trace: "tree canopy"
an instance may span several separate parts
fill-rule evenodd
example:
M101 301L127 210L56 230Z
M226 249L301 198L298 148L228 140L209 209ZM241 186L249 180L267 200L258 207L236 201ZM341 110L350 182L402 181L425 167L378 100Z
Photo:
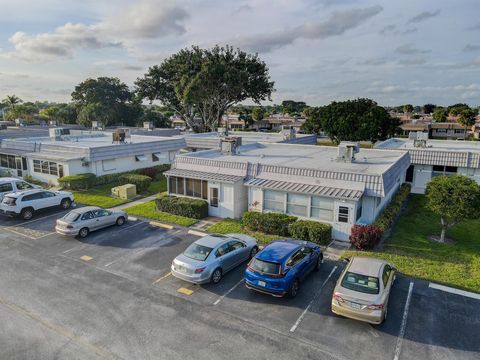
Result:
M252 115L253 120L258 121L262 120L264 118L265 114L265 109L262 107L254 107L252 111Z
M216 46L212 49L204 49L194 46L182 50L168 58L159 65L152 66L147 73L136 81L136 91L140 99L157 100L183 118L191 128L197 131L211 131L217 127L222 117L231 106L249 98L258 104L262 101L270 98L274 84L270 79L268 68L264 62L259 59L257 55L252 55L238 49L236 50L229 46L224 47ZM201 124L194 121L196 114L201 118Z
M424 104L423 107L423 111L425 114L429 114L433 113L434 109L435 111L436 105L428 103L429 104Z
M370 141L374 142L380 139L384 139L395 135L398 130L399 124L398 118L392 118L386 110L371 99L361 99L349 100L341 102L333 102L326 106L315 109L310 108L307 113L307 121L304 128L316 132L320 129L324 131L330 138L333 142L337 144L344 140L351 141Z
M302 101L285 100L281 102L282 111L283 113L293 115L299 114L304 111L307 107L306 103Z
M432 118L437 122L444 122L447 120L448 114L447 110L442 107L437 107L433 112Z
M445 243L445 237L447 229L453 226L462 220L471 219L476 219L480 218L480 186L473 180L465 176L455 176L451 177L443 176L439 176L433 178L427 185L426 191L427 203L428 208L441 217L441 224L442 228L441 232L440 241Z

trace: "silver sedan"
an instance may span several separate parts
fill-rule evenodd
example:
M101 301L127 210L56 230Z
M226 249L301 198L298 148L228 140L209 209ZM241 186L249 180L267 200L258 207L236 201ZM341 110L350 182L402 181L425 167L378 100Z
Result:
M89 206L76 209L71 211L61 218L56 221L56 232L63 235L73 236L77 236L84 238L92 231L104 228L112 225L116 225L120 226L124 224L128 218L126 212L119 210L108 210L94 206Z
M211 282L216 284L220 281L223 275L240 264L255 256L258 251L257 239L241 234L235 234L219 235L215 234L202 237L189 246L183 253L179 255L173 260L171 268L172 275L183 280L197 284L201 284Z

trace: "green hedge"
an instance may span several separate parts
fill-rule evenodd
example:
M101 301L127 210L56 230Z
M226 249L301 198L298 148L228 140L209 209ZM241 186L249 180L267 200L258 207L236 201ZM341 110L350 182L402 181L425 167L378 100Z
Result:
M118 183L121 185L128 184L132 184L136 185L137 191L138 193L146 191L153 179L149 177L144 175L132 174L123 174L118 177Z
M172 214L196 219L200 219L204 218L208 216L208 205L207 201L182 197L178 197L165 195L160 195L156 201L156 207L158 211L164 212Z
M87 189L93 186L96 176L92 173L85 173L69 176L65 176L58 179L59 184L64 188L74 190L80 190Z
M99 176L95 178L94 183L95 186L101 185L112 184L119 184L118 180L120 176L128 174L142 174L146 175L146 173L150 171L147 169L155 169L157 173L162 173L170 169L170 164L163 164L152 167L140 169L132 171L120 173L110 174Z
M321 223L316 221L300 220L290 224L288 229L291 237L295 239L310 241L317 244L322 245L327 245L331 240L332 225Z
M404 182L400 187L396 194L393 197L388 205L384 208L382 212L377 218L374 223L382 232L385 232L392 224L395 218L400 211L403 204L410 192L411 188L410 184Z
M248 211L243 214L242 221L244 226L248 229L252 231L259 231L267 234L271 234L283 236L289 236L289 225L297 220L297 217L284 214L276 213L263 213L252 211Z

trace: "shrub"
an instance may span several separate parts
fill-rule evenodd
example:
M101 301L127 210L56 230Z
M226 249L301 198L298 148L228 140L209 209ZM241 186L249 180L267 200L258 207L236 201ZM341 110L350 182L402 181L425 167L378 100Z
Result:
M118 181L120 185L127 184L132 184L136 185L137 191L138 192L142 192L147 191L148 188L152 180L150 177L144 175L132 174L123 174L118 177Z
M196 219L200 219L204 218L208 216L208 203L204 200L179 197L164 195L160 195L156 201L156 207L158 211L166 212L172 214Z
M147 168L141 169L137 171L138 174L150 177L152 179L154 179L159 171L156 167L151 167Z
M401 210L403 204L407 197L410 192L411 187L410 184L404 183L400 187L396 194L392 198L389 204L384 208L382 212L377 218L374 223L382 232L386 231L392 224L395 218Z
M85 173L81 174L73 175L69 176L65 176L58 179L59 184L64 188L74 190L78 190L87 189L94 185L95 181L96 175L92 173Z
M331 240L331 233L332 227L331 225L318 222L314 221L303 220L299 220L290 224L288 228L290 234L293 238L297 239L310 241L316 243L320 245L327 245Z
M30 175L27 175L23 177L24 180L29 183L32 184L43 186L45 185L45 183L39 180L35 179Z
M374 225L361 225L355 224L351 230L351 234L349 238L351 243L356 249L361 250L367 250L371 249L378 244L382 236L383 232L378 226Z
M243 224L246 228L252 231L259 231L267 234L271 234L283 236L289 236L289 225L297 220L296 217L284 214L276 213L263 213L251 211L248 211L244 213L242 218Z

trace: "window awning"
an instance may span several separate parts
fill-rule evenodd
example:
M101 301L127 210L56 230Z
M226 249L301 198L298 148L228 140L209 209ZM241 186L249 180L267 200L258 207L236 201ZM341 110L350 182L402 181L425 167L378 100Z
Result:
M161 159L168 159L168 152L162 153L159 152L151 154L156 157L156 158L160 160Z
M363 194L362 190L340 188L318 185L313 185L302 183L298 183L257 178L253 178L245 182L246 186L256 187L273 190L288 192L302 193L312 195L322 196L336 198L352 200L359 200Z
M164 175L169 176L181 177L195 179L215 181L229 183L235 183L239 181L243 181L244 178L241 176L224 174L216 173L203 172L199 171L182 169L172 169L163 173Z
M146 156L142 154L143 155L135 155L136 162L137 161L147 161L147 157Z

